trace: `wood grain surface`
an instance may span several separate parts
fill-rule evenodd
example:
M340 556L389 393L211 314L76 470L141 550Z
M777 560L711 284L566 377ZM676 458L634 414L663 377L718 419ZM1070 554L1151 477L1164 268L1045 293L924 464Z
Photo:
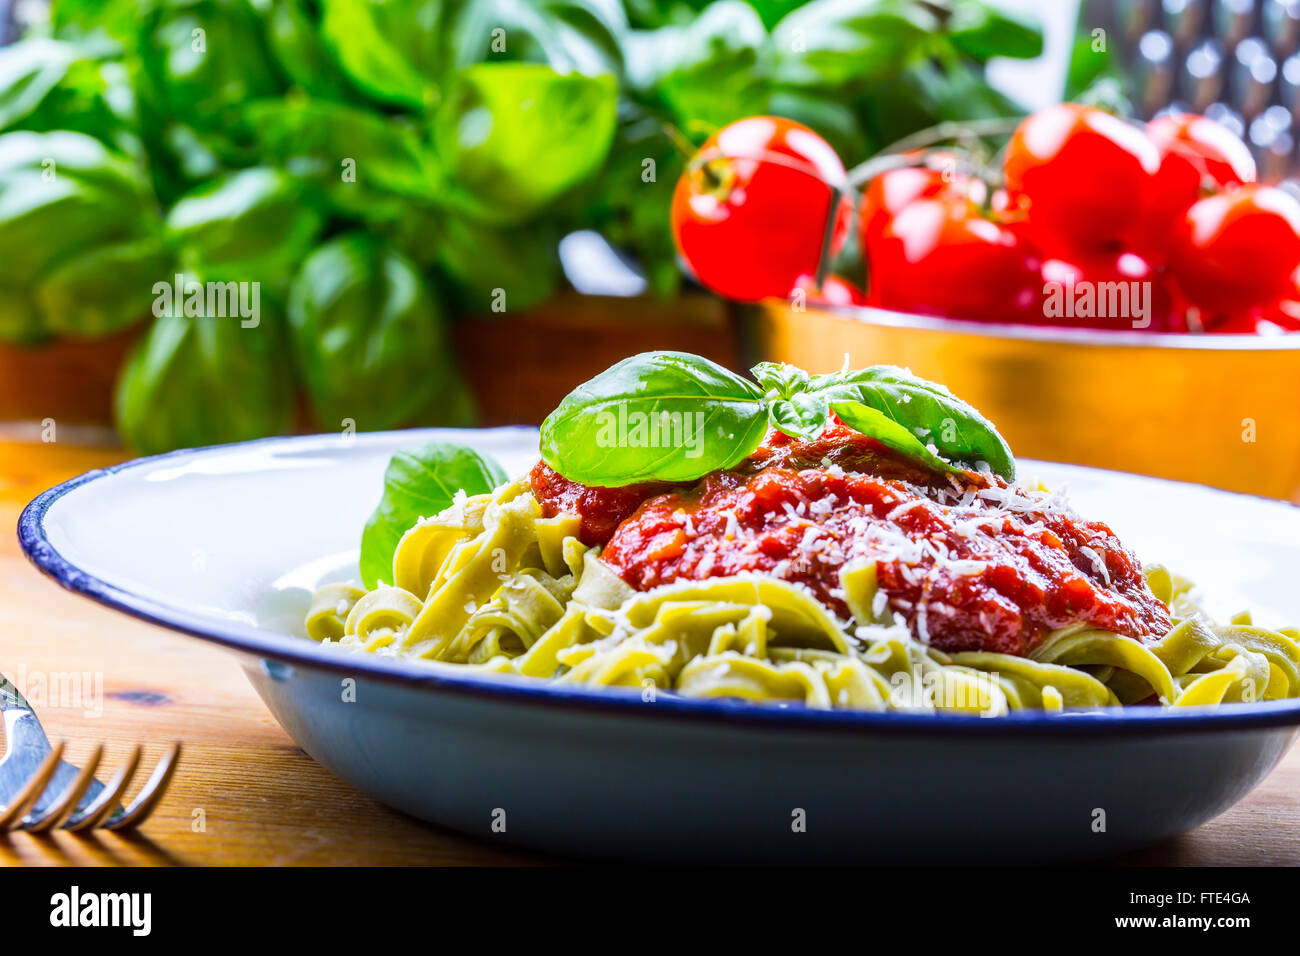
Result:
M0 670L12 679L76 671L102 678L102 707L46 706L36 708L51 738L68 740L72 762L80 762L97 741L107 744L106 767L114 767L137 742L145 747L147 769L171 740L181 740L186 750L170 791L150 821L133 837L106 833L97 836L0 834L0 864L7 865L493 865L548 862L544 858L470 839L411 820L341 783L307 757L275 722L229 654L205 643L121 616L58 588L25 561L10 530L0 546ZM1138 865L1167 864L1204 865L1300 864L1300 749L1294 749L1263 785L1228 813L1190 834L1113 862ZM123 457L120 451L53 444L0 443L0 522L11 530L23 505L47 486Z

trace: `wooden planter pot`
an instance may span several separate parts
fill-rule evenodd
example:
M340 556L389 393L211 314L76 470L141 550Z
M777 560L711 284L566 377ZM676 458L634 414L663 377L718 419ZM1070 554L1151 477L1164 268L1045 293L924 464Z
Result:
M467 318L455 325L454 338L463 369L478 400L484 425L537 424L572 388L625 357L642 351L662 349L696 352L733 368L741 365L739 338L732 311L725 302L709 296L688 296L672 301L577 296L571 293L529 312ZM39 423L49 418L63 425L112 427L112 388L125 355L144 326L117 336L94 342L59 341L32 348L0 346L0 423ZM304 414L299 430L315 430ZM107 440L110 432L95 432Z

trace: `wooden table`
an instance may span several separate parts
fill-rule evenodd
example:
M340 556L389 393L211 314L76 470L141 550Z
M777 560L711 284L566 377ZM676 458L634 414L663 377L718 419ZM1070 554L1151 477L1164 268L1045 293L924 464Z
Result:
M37 707L49 734L69 741L70 759L79 763L99 740L107 744L106 767L115 766L136 742L144 746L149 767L169 740L182 740L186 749L173 786L151 819L136 836L0 835L0 864L159 865L502 864L544 862L543 858L471 840L406 818L335 779L303 753L273 719L230 656L217 648L113 613L57 587L26 562L10 532L0 548L0 671L17 681L20 669L27 675L77 671L103 676L102 714L87 716L81 708ZM1297 747L1263 785L1232 810L1193 833L1117 861L1138 864L1300 864L1300 751ZM0 523L12 529L23 505L43 489L80 472L119 460L122 452L60 444L0 443Z

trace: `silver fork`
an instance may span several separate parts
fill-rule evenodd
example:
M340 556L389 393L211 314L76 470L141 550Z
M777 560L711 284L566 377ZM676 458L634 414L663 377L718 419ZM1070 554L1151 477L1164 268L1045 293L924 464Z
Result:
M0 674L0 711L4 719L6 752L0 763L0 832L16 827L33 832L44 832L59 826L69 831L83 831L97 826L114 831L138 826L148 818L164 794L177 765L181 748L177 742L156 766L138 795L125 810L120 802L140 762L141 750L138 745L106 786L94 778L104 751L100 744L81 770L62 760L64 744L51 745L30 705L9 680Z

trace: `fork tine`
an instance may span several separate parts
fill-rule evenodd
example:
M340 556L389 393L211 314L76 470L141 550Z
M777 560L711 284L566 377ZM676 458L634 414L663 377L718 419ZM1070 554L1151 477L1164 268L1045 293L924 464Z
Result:
M100 824L113 813L125 792L139 764L142 752L140 747L136 746L125 762L101 792L99 796L82 810L67 819L63 826L66 831L78 832L92 828Z
M140 825L147 819L163 796L177 765L181 749L180 742L175 742L167 755L160 760L146 783L131 805L127 808L121 817L104 824L104 829L117 830Z
M78 803L89 788L103 755L103 744L97 746L86 763L75 778L42 816L33 820L25 819L20 822L21 828L29 832L38 833L46 832L68 817L76 808Z
M64 746L64 742L59 742L53 748L24 787L9 806L0 813L0 832L8 829L15 821L19 821L39 798L61 761Z

